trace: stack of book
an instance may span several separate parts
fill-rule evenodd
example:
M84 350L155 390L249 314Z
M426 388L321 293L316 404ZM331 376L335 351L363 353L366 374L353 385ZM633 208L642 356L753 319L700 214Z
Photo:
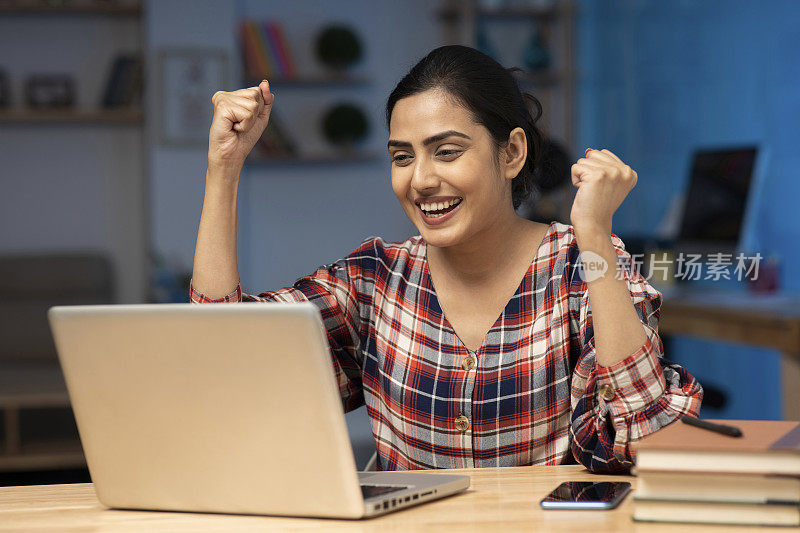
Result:
M241 45L245 74L248 79L258 81L272 77L293 78L296 74L296 67L282 26L277 21L269 20L262 23L254 20L246 20L241 23L240 32Z
M634 498L634 520L642 521L747 525L800 526L800 423L788 421L731 421L716 421L741 428L742 437L731 437L677 421L638 442L636 471L638 483Z

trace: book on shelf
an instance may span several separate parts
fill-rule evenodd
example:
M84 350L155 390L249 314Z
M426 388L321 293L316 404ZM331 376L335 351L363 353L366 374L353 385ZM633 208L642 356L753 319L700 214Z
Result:
M282 25L276 21L272 20L268 22L271 33L275 36L273 38L276 44L277 50L285 67L285 76L291 78L296 76L296 71L294 59L291 51L288 45L288 41Z
M732 420L723 422L742 429L742 437L732 437L678 422L670 425L636 443L637 452L636 473L639 479L634 498L634 520L643 521L759 525L783 525L800 526L800 423L791 421Z
M240 43L245 74L248 79L259 79L272 77L291 78L296 75L296 68L286 35L281 24L273 19L262 22L251 20L244 20L240 26Z
M134 55L121 55L116 57L110 69L105 88L102 104L103 108L137 107L141 105L141 101L143 85L143 66L141 57Z
M292 157L297 155L297 147L288 134L284 125L273 109L270 115L269 122L262 135L257 143L258 149L257 157L261 158L282 157Z

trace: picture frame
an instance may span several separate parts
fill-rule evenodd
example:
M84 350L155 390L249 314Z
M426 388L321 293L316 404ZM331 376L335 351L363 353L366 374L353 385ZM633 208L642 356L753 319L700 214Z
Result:
M75 84L72 76L65 74L45 74L43 75L32 75L27 78L25 84L25 99L28 107L34 109L60 109L73 107L75 102Z
M157 61L157 74L159 99L160 131L159 139L162 145L196 147L207 145L209 130L213 116L211 98L216 91L226 89L228 82L228 53L222 49L196 48L184 48L180 49L165 49L158 52Z

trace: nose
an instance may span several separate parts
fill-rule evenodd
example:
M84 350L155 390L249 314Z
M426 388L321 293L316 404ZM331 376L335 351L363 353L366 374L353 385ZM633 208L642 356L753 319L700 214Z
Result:
M435 167L431 161L424 157L419 157L415 162L411 183L411 185L415 190L420 191L435 189L439 186L440 180L436 172Z

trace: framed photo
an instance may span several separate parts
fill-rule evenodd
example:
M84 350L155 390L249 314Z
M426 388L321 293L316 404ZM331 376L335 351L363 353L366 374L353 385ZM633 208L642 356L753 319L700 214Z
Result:
M166 49L158 53L158 73L160 100L160 140L162 144L185 146L206 146L213 113L211 98L217 90L224 90L228 83L228 58L225 50L213 49Z
M33 75L28 78L25 85L26 103L30 108L37 108L41 109L46 108L71 108L74 104L74 81L72 77L68 75L58 74L51 74L49 75Z

